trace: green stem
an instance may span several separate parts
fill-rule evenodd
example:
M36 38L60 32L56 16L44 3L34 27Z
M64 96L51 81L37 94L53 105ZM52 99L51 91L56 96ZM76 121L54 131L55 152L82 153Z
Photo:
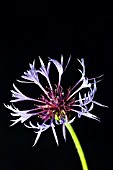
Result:
M72 138L76 148L79 155L80 160L82 165L83 170L88 170L88 168L84 154L84 153L81 146L77 136L72 127L71 124L67 123L65 125L69 132Z

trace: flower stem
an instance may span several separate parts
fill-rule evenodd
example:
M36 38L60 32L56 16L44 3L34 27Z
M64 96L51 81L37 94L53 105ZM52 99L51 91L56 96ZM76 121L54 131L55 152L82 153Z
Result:
M69 132L72 138L76 148L79 155L80 160L82 165L83 170L88 170L88 168L84 154L84 153L82 149L82 148L77 136L72 127L71 124L67 123L65 125Z

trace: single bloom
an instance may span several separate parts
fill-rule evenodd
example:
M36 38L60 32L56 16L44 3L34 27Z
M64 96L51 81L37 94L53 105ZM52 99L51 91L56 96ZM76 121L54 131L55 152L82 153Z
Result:
M71 57L70 56L65 67L64 66L63 61L63 57L61 54L61 62L58 61L50 58L46 67L42 59L39 56L39 62L40 60L41 67L38 69L35 68L35 61L34 59L33 64L29 64L30 68L27 72L23 72L25 73L20 77L24 80L18 80L19 82L24 83L33 83L39 86L43 93L36 97L38 98L32 98L25 95L13 84L14 90L11 90L13 99L10 102L13 104L9 105L4 104L7 109L11 110L11 115L16 118L15 119L10 121L14 122L10 125L12 126L19 122L24 123L24 124L27 128L31 128L35 130L35 132L37 135L33 146L36 144L42 132L46 130L51 127L57 145L59 145L57 135L55 129L55 125L62 125L62 130L64 139L66 140L66 131L65 127L66 123L72 123L77 115L79 117L84 116L100 121L98 117L92 114L91 113L91 109L92 110L95 104L100 106L107 107L107 106L101 104L94 100L94 96L96 91L97 91L97 83L102 80L101 79L103 75L100 76L95 78L87 78L85 72L85 68L84 59L78 60L81 66L81 69L79 69L80 74L81 72L81 77L77 83L71 88L69 87L65 93L62 86L61 87L61 82L62 76L67 68L68 65L70 61ZM56 68L58 72L59 77L58 78L58 83L55 85L51 84L51 82L49 77L50 67L52 63ZM21 101L26 101L33 102L34 104L32 109L24 110L20 110L12 103L19 102ZM43 87L45 86L40 83L39 77L39 73L40 74L45 77L46 80L48 84L48 87ZM30 120L31 117L37 118L37 124L33 124ZM26 124L27 119L29 121L29 125ZM83 92L85 88L86 92Z

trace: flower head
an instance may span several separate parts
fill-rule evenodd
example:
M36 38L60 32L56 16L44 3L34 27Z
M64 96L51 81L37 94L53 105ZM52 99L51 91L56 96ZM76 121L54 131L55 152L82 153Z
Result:
M22 83L33 83L39 86L43 93L42 95L39 95L37 99L25 96L13 83L14 90L11 90L12 94L12 97L14 97L14 99L10 101L13 105L5 105L5 107L12 111L11 115L15 117L15 119L10 121L14 122L10 125L12 126L19 122L24 123L24 125L28 128L33 128L37 134L34 144L35 145L39 138L42 132L46 130L51 127L57 144L58 146L58 140L57 135L55 129L55 125L62 125L62 130L64 139L66 140L66 135L65 124L68 123L72 123L77 115L78 115L79 119L81 116L85 116L99 121L99 118L91 113L92 108L93 110L94 104L96 104L105 107L107 107L106 106L99 103L94 100L94 96L96 91L97 91L97 87L96 85L100 80L103 75L99 76L100 77L92 78L88 79L85 74L85 68L84 59L78 60L82 68L83 69L79 69L81 76L80 80L71 88L68 88L66 92L64 94L63 88L61 85L61 80L62 76L68 65L71 57L69 57L67 64L64 68L63 64L63 56L61 56L61 62L58 61L54 59L49 58L49 61L47 67L45 65L42 59L39 56L39 59L41 66L38 70L35 67L35 61L33 61L33 64L30 64L30 69L21 76L24 80L20 81L21 80L17 80ZM57 85L52 85L49 77L50 67L51 64L54 64L58 72L59 76ZM34 106L32 109L24 110L20 110L14 106L13 102L14 103L21 101L30 101L34 102ZM40 74L46 78L48 84L48 88L46 88L40 83L39 78L39 74ZM35 126L30 120L31 117L37 117L40 121L39 120ZM86 89L86 92L81 94L82 89ZM29 121L29 126L25 123L28 119ZM70 116L73 111L75 116Z

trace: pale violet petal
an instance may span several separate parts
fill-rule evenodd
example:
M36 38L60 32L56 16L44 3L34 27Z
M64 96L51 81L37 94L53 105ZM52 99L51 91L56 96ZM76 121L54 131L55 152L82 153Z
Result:
M42 67L45 67L44 63L40 56L39 57L40 63Z
M61 64L63 67L63 55L61 55Z
M12 97L16 98L16 99L11 100L10 102L18 102L18 101L31 100L31 101L38 101L38 100L28 97L22 93L18 88L13 84L14 90L11 90L12 93ZM15 90L15 91L14 91Z
M48 61L53 62L57 69L59 74L59 84L60 84L62 73L63 75L63 67L58 61L54 59L51 59Z
M47 74L49 75L50 68L51 62L48 62L47 69Z

